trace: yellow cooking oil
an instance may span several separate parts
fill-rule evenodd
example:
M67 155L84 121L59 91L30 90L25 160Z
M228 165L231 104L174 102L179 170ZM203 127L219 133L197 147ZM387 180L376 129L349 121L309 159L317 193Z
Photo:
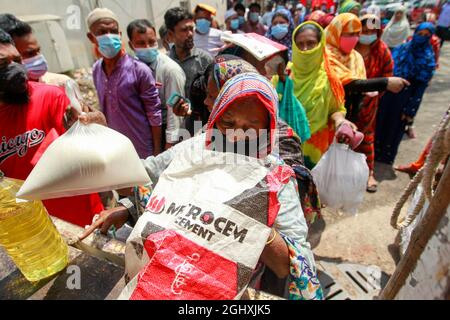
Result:
M18 200L15 196L23 183L17 180L6 178L2 178L2 174L0 171L0 246L3 247L27 280L34 282L47 278L63 270L68 265L68 247L52 222L42 202L38 201L24 201Z

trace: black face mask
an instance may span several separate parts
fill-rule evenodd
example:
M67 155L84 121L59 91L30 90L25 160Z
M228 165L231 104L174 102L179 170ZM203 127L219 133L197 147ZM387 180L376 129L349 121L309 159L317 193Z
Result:
M7 104L16 104L20 105L25 104L29 102L29 97L27 81L27 72L24 66L20 64L13 62L6 67L0 70L0 100Z
M214 150L218 152L223 152L234 153L242 155L249 157L253 157L258 158L266 156L269 144L270 137L261 136L256 139L251 140L247 139L234 142L230 142L224 134L219 130L215 128L213 136Z

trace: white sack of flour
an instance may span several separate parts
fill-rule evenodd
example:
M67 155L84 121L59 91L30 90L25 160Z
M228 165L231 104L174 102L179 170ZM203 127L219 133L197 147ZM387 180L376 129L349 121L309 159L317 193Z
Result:
M77 121L67 132L52 143L44 153L30 174L17 195L18 198L33 200L43 200L101 192L148 184L150 180L140 159L131 141L120 133L106 127L96 124L84 125Z

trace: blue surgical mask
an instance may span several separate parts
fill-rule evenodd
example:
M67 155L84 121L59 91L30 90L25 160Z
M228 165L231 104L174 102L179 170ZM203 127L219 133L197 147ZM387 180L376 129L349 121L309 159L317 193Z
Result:
M137 48L135 49L135 53L137 58L145 63L150 64L156 61L157 57L158 57L159 53L158 47L155 47L151 48Z
M376 41L378 39L377 34L365 35L367 34L361 34L359 40L360 43L364 45L370 45Z
M288 24L279 24L272 27L271 33L276 39L280 40L282 39L288 34L289 26Z
M204 34L208 34L210 30L211 24L211 23L209 20L205 19L198 19L196 22L196 28L199 33Z
M42 54L31 58L23 60L23 63L27 71L28 77L31 80L38 81L48 70L48 65L46 60L44 56Z
M105 35L99 36L96 38L98 42L98 48L100 52L105 58L110 59L115 58L122 48L122 43L120 35L116 34L107 34Z
M284 7L286 6L280 5L279 5L276 7L276 11L281 10L287 9Z
M259 13L255 12L251 12L249 15L249 20L254 23L258 22L259 20Z
M242 26L245 22L245 17L243 16L239 16L238 20L239 18L239 26Z
M230 26L232 30L237 30L239 27L239 19L233 19L232 21L231 19Z

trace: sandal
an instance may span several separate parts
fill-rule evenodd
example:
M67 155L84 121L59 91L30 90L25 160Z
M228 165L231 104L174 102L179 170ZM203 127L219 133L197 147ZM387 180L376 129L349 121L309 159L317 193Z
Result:
M373 176L370 176L369 179L366 191L370 193L376 193L378 190L378 183ZM373 180L374 183L370 184L369 185L370 180Z

